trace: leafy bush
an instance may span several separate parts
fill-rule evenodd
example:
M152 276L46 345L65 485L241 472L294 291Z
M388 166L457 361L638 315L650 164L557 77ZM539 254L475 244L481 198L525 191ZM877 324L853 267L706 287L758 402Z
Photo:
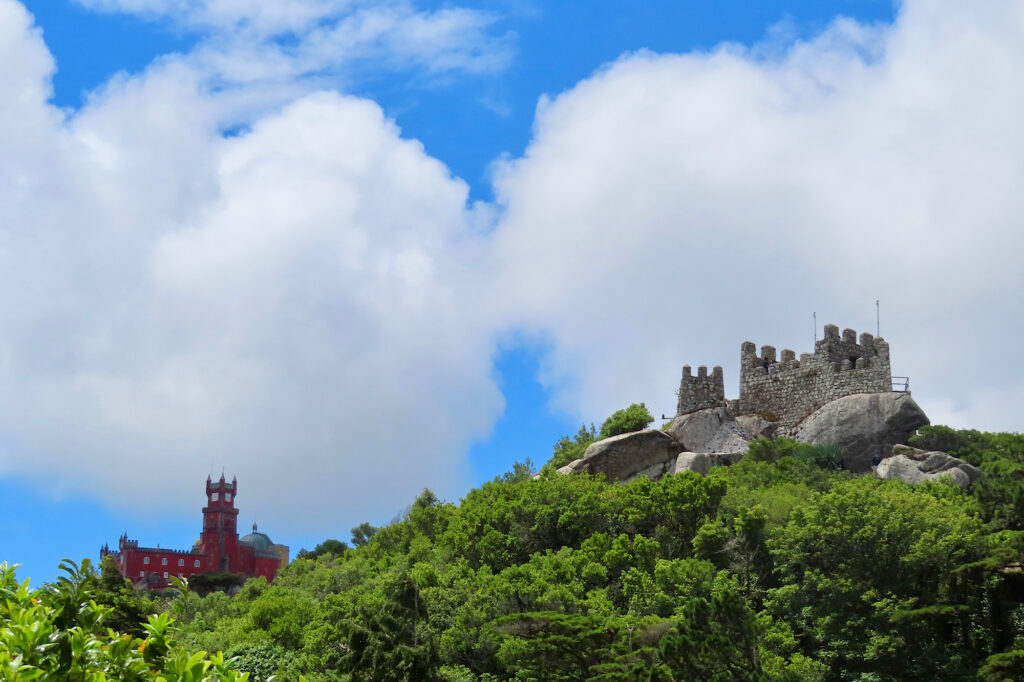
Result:
M788 438L780 438L773 440L766 438L761 438L750 442L747 453L743 457L751 461L773 463L777 462L784 457L791 456L799 445L796 441Z
M34 680L79 680L93 682L108 680L130 680L141 682L246 682L248 674L236 672L220 653L209 656L204 652L190 653L176 643L168 614L150 616L143 626L145 638L134 638L103 626L112 608L96 604L97 580L87 559L80 566L66 559L60 566L67 575L38 590L29 590L28 580L18 584L13 566L0 562L0 669L4 680L23 682Z
M826 442L817 445L801 444L794 449L793 456L799 460L822 469L837 469L842 467L843 459L845 454L842 448L833 443Z
M628 407L617 411L610 416L602 425L599 436L602 439L617 435L642 430L655 420L646 407L644 403L634 403Z
M548 473L568 464L573 461L582 457L587 447L597 439L596 430L592 424L589 429L582 424L579 430L574 437L564 436L557 441L551 458L541 471Z

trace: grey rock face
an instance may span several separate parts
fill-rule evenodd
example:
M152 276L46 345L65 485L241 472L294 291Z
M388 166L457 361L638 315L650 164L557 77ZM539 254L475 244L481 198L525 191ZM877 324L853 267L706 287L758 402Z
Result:
M681 450L696 453L719 453L742 452L747 449L748 439L734 417L727 409L720 407L701 410L676 417L666 430L667 434L679 444Z
M893 445L905 442L919 428L930 423L926 415L907 393L861 393L840 398L824 405L801 422L793 431L793 436L797 441L814 444L833 443L845 450L845 466L853 472L866 472L870 470L873 457L886 457Z
M705 453L682 452L678 456L674 465L673 473L680 473L686 471L692 471L703 476L707 474L711 467L709 455Z
M959 467L957 463L970 467L965 463L944 453L925 453L932 461L930 466L934 466L937 459L944 460L941 468L933 468L929 470L925 468L927 458L923 461L912 459L904 455L898 455L884 459L877 467L875 475L884 480L901 480L911 485L915 485L928 480L937 480L948 477L953 483L961 488L966 489L972 482L971 475L965 470Z
M745 437L749 440L755 440L761 438L773 438L779 427L779 423L769 421L758 415L742 415L736 417L736 423Z
M881 461L876 469L876 476L884 480L901 480L912 485L927 480L935 480L948 477L961 488L965 488L982 477L983 473L975 467L946 453L937 451L925 451L902 445L892 447L892 456Z
M580 469L582 465L584 460L581 458L575 460L564 466L556 470L556 473L566 475L570 474L575 473Z
M729 466L740 461L746 453L745 452L719 453L709 454L709 461L712 468L719 466Z
M646 477L653 481L659 480L667 473L671 472L675 462L672 458L668 460L655 464L632 475L621 482L628 483L642 476Z
M661 431L652 429L615 436L592 443L585 452L582 461L574 470L593 474L604 473L609 480L626 481L645 471L662 466L667 470L674 461L681 448L673 439Z

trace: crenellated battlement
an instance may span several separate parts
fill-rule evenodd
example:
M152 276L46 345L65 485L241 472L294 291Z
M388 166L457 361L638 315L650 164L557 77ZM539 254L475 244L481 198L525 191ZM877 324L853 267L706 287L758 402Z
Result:
M838 398L857 393L887 392L891 390L891 374L888 342L865 332L858 336L855 330L847 328L841 332L835 324L824 326L824 337L816 342L814 353L801 353L799 359L792 349L783 349L780 354L774 346L762 345L759 350L753 342L745 341L741 346L739 400L730 402L730 409L735 415L756 414L786 426L794 425L823 405ZM707 376L689 377L689 367L684 367L683 381L680 388L679 414L724 403L724 390L716 403L705 394L716 385L702 383L711 381Z
M677 413L682 414L708 408L725 405L724 382L722 366L715 366L709 376L706 366L699 366L697 375L693 377L690 365L684 365L678 397Z

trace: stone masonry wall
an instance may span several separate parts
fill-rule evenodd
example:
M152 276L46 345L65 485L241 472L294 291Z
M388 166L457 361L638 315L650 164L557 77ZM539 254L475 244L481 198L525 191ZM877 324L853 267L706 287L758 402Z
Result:
M724 384L722 367L718 366L713 368L711 376L708 375L706 366L700 366L696 377L692 376L690 366L686 364L683 368L682 378L678 395L677 416L702 409L721 406L725 404Z
M824 338L817 342L814 353L803 353L798 361L793 350L783 350L780 361L776 359L776 348L762 345L760 358L753 343L744 341L741 350L740 398L729 405L735 415L756 414L791 427L829 401L856 393L892 391L889 346L884 340L867 333L861 334L859 342L855 330L845 329L841 337L836 325L826 325Z

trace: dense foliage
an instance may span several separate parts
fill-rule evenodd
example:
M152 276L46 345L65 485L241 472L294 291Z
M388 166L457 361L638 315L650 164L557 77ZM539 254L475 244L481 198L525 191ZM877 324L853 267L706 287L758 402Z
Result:
M607 438L613 436L641 430L647 427L654 419L646 407L644 403L635 403L614 413L603 422L600 431L600 438Z
M139 627L143 634L137 638L106 626L125 616L112 607L97 604L96 597L120 598L124 581L114 581L105 573L103 586L85 561L81 569L71 561L61 565L67 575L38 590L29 589L29 581L17 582L14 568L0 562L0 679L12 682L46 681L93 682L116 681L133 682L244 682L250 676L235 671L220 653L208 657L206 652L191 653L177 644L173 636L172 619L165 613L148 617L144 623L134 622L131 627ZM130 598L117 603L129 613L134 613L138 600Z
M184 592L164 605L182 627L177 637L188 649L224 652L251 679L368 680L485 681L510 680L767 681L856 680L864 682L922 679L1002 681L1024 679L1024 566L1022 559L1024 436L934 428L924 429L914 442L920 447L947 449L984 469L987 477L967 491L940 482L911 486L852 475L838 466L843 454L831 446L806 447L784 439L755 442L744 460L703 477L690 473L620 484L585 475L558 476L549 462L536 479L528 462L471 492L456 506L424 491L401 520L382 528L361 525L351 548L332 540L285 568L273 584L251 579L237 594ZM104 573L111 584L96 597L130 620L151 605ZM595 438L593 428L556 443L554 461Z
M311 680L800 680L1019 679L1024 671L1024 580L1015 512L1016 480L1001 481L1001 469L1018 463L1022 437L925 430L920 438L946 438L945 444L992 472L984 484L966 492L945 484L909 485L853 476L838 466L843 454L830 446L810 447L782 439L755 443L745 460L702 477L689 473L619 484L586 475L555 475L553 465L577 458L597 434L583 427L577 435L560 440L538 479L525 464L469 493L458 505L444 503L425 490L402 520L379 530L357 548L296 561L271 585L251 580L236 597L187 595L178 599L185 641L192 647L246 654L242 665L259 679L272 669L290 679L303 672Z

